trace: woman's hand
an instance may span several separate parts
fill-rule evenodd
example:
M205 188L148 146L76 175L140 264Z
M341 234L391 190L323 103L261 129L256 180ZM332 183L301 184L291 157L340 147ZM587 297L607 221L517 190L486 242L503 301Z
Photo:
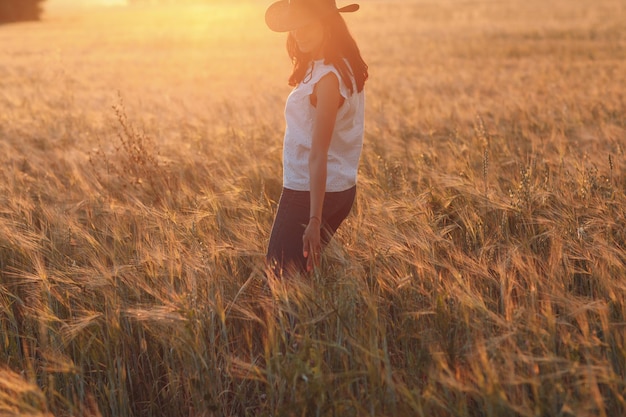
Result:
M306 267L308 272L312 270L319 265L321 252L321 220L316 217L311 217L303 235L303 256L307 259L307 263Z

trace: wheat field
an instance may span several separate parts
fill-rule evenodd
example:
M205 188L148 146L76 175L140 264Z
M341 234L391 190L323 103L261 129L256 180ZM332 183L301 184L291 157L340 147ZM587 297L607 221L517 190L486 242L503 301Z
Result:
M220 0L206 5L125 7L49 11L41 23L0 25L0 416L561 416L626 416L626 148L626 6L622 0L441 0L363 0L361 11L346 18L368 64L366 131L356 206L325 253L322 267L311 276L285 281L266 279L264 252L280 191L283 114L290 63L284 48L284 36L267 31L262 20L268 2Z

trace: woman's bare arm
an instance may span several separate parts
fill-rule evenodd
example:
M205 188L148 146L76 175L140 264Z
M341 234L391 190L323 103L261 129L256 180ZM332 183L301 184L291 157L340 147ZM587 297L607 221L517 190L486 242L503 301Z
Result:
M310 219L303 236L303 254L307 259L307 270L309 271L319 264L319 259L321 248L320 227L321 229L322 210L326 188L328 151L335 125L336 116L342 101L339 89L339 81L335 73L329 73L320 79L315 88L314 93L317 99L311 151L309 157L310 195Z

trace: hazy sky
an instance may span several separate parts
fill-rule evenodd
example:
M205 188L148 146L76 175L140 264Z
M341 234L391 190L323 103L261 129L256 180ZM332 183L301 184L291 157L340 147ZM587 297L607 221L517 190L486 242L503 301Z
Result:
M47 0L45 3L46 6L54 7L59 6L78 6L101 5L114 5L125 4L127 0Z

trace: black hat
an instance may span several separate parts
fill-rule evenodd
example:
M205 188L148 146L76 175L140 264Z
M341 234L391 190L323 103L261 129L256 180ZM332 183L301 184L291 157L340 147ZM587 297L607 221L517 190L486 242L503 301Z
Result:
M359 4L350 4L341 8L337 8L335 0L280 0L268 6L265 16L266 25L273 31L278 32L285 32L297 29L310 23L317 18L323 18L332 13L345 12L356 12L359 8Z

